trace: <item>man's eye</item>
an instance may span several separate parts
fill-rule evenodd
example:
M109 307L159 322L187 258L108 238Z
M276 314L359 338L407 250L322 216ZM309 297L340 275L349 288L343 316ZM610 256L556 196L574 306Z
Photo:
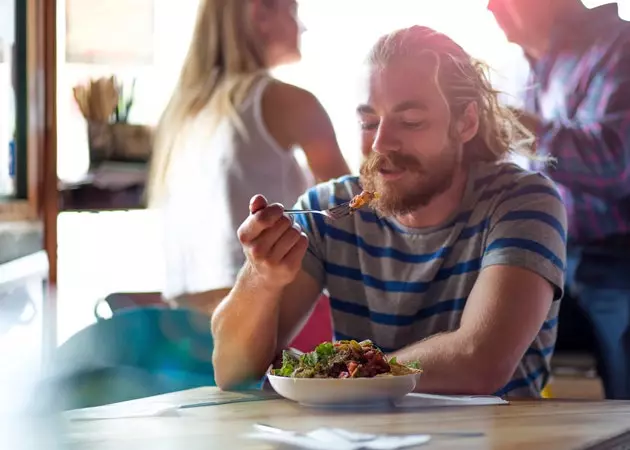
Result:
M378 128L378 123L370 122L360 122L360 126L362 130L373 130Z
M419 129L423 128L426 122L424 121L402 121L402 123L405 127L413 129Z

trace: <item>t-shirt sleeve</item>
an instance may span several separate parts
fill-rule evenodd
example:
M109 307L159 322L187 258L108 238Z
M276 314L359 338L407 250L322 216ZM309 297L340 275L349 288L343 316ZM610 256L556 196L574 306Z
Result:
M563 296L566 260L567 218L566 209L554 183L543 175L533 174L528 177L528 183L523 184L507 193L494 211L490 220L490 227L481 264L481 269L494 265L507 265L521 267L536 273L549 281L554 287L554 300Z
M309 245L302 264L303 270L312 276L318 282L323 286L325 285L325 265L326 249L324 243L326 231L326 220L324 216L313 214L302 214L294 216L294 221L301 226L302 230L307 236L309 240ZM315 209L319 210L328 208L328 193L329 189L327 185L318 185L308 191L298 199L294 209Z

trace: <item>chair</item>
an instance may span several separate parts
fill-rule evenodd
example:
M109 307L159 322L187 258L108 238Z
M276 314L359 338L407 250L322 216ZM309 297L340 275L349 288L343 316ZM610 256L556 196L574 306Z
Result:
M134 292L132 293L123 292L119 293L114 293L110 294L103 299L96 302L94 309L94 314L97 319L102 319L98 311L99 307L102 303L106 303L113 314L117 314L126 310L138 308L144 308L148 307L155 308L168 308L169 306L163 299L160 292Z
M51 377L42 384L38 397L38 402L64 409L82 408L135 399L198 387L215 385L214 372L212 362L213 340L209 324L210 318L202 313L185 309L169 309L157 293L118 293L107 296L105 300L113 311L110 319L101 318L95 323L77 333L59 347L53 359ZM329 302L327 296L322 296L302 330L291 345L302 351L310 351L321 342L330 340L332 336ZM262 381L255 381L242 389L260 389Z
M322 294L309 318L298 335L294 339L290 346L304 352L312 351L320 342L331 341L333 333L331 319L331 312L329 298ZM168 307L158 292L150 293L114 293L107 296L104 300L109 306L114 315L129 309L149 307ZM95 308L95 315L99 317L96 311L98 304Z
M53 358L50 377L42 386L42 394L52 403L63 409L68 409L100 405L197 387L215 385L214 373L211 359L213 343L207 316L193 311L168 309L157 307L146 307L119 311L111 319L101 320L80 331L59 347Z
M300 332L289 346L304 352L312 351L319 343L332 340L333 332L331 317L331 311L329 298L325 295L322 295L316 305L309 318Z

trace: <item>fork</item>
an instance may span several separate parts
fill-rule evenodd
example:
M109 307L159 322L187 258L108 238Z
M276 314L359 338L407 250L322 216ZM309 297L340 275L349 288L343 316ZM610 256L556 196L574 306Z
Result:
M289 215L304 214L317 214L322 215L328 218L333 220L337 220L349 216L356 210L350 206L350 202L347 202L325 210L305 209L301 210L299 209L285 210L284 213Z

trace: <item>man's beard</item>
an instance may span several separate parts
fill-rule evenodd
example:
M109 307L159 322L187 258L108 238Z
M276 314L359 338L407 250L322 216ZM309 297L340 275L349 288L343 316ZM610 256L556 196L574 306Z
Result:
M430 203L433 198L449 189L459 164L457 148L452 142L444 152L439 163L432 163L430 167L424 167L413 155L393 152L385 156L379 153L373 152L365 159L360 168L360 181L364 191L379 193L378 197L371 202L371 206L382 216L391 216L408 214ZM390 168L403 169L415 176L415 180L410 181L407 176L403 179L391 181L382 180L379 170L384 166Z

